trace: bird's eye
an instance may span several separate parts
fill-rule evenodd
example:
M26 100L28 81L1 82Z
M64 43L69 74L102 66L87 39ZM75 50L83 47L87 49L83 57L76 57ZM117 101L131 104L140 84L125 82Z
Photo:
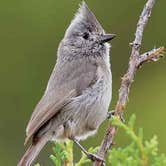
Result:
M83 37L86 41L89 37L89 33L85 32L83 35Z

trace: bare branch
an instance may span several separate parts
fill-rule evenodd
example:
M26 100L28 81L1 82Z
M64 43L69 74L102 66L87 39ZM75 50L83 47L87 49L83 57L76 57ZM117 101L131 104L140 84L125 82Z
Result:
M142 65L143 64L147 62L154 62L158 61L162 56L163 58L164 51L164 47L160 47L160 48L155 49L157 48L155 48L152 50L145 53L140 56L139 55L139 59L137 63L137 68L140 68Z
M152 9L155 3L155 0L148 0L141 14L138 22L134 41L130 44L132 45L132 49L130 57L128 69L126 74L123 76L120 89L119 90L119 96L115 109L115 115L120 117L122 116L126 106L128 99L130 89L132 82L133 82L136 71L143 63L158 60L164 52L164 47L157 48L150 51L141 55L140 54L140 49L142 41L143 33L145 27L151 14ZM102 158L105 158L107 153L109 149L113 143L113 140L115 136L117 131L117 127L116 126L112 126L111 122L108 126L107 130L100 147L98 153L96 154ZM93 165L96 166L101 166L103 165L102 161L95 161Z

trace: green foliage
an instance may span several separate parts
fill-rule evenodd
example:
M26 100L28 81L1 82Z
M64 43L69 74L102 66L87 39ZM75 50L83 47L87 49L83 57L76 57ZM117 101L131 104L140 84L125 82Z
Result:
M72 165L73 161L73 150L72 152L73 147L73 143L71 141L67 141L64 143L55 143L55 144L53 148L53 154L51 155L50 156L51 159L55 165L56 166L68 165L72 166L73 164Z
M40 164L36 164L33 166L40 166Z
M166 156L163 154L158 154L158 145L157 136L153 136L153 138L148 141L149 140L144 141L143 138L143 129L141 128L138 129L138 135L134 130L134 126L136 118L136 116L134 115L132 115L129 120L127 124L122 123L120 119L117 117L113 117L112 122L112 123L120 128L122 128L131 140L131 142L128 146L124 147L114 148L109 152L108 161L110 163L114 166L166 166Z
M124 147L112 148L109 152L107 161L108 165L117 166L166 166L166 156L163 154L159 154L158 151L158 145L157 136L153 136L153 138L148 141L143 139L143 129L139 128L137 134L134 130L134 126L136 118L136 116L132 115L129 120L127 124L125 124L117 117L113 117L112 120L112 124L120 128L122 128L131 140L130 144ZM80 159L77 163L73 164L73 144L70 140L65 143L55 143L54 147L53 148L53 152L54 154L50 156L50 157L53 162L55 166L81 166L86 165L91 162L86 156L83 152L82 155ZM98 147L94 148L90 148L88 151L92 153L96 153ZM35 165L38 166L40 165Z

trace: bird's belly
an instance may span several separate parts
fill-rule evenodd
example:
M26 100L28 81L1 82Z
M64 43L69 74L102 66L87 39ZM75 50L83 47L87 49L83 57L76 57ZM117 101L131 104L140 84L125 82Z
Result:
M91 135L96 132L94 132L105 119L107 115L107 113L111 99L112 95L112 90L111 83L109 84L104 84L106 83L102 80L100 80L100 82L94 87L90 90L89 89L86 91L80 96L76 98L75 99L72 104L73 105L76 107L73 109L73 113L74 117L73 120L75 124L75 134L76 136L81 138L81 139L85 138L89 135Z
M109 84L105 84L104 80L100 80L96 85L91 88L89 88L83 92L80 96L73 98L71 102L65 106L63 110L61 110L61 112L54 120L56 127L54 125L54 132L57 127L57 121L59 125L60 126L64 126L64 132L62 136L61 137L61 133L59 138L64 137L68 137L70 136L75 137L79 139L86 139L89 135L93 135L101 123L105 120L111 99L112 93L112 88L111 83Z

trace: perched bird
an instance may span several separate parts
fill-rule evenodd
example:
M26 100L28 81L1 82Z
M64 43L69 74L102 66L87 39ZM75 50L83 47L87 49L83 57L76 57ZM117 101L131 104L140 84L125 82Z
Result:
M88 7L85 2L82 2L78 11L66 31L63 39L60 43L57 54L57 61L50 78L46 89L43 96L37 105L33 113L32 114L26 129L26 136L25 145L31 138L32 140L30 146L18 164L18 166L30 166L46 143L49 141L55 141L69 139L73 140L88 156L97 158L97 156L90 154L79 144L79 140L85 139L89 136L95 134L101 123L106 119L108 110L112 95L112 76L110 66L109 54L110 46L107 42L114 38L116 34L106 34L102 27Z

